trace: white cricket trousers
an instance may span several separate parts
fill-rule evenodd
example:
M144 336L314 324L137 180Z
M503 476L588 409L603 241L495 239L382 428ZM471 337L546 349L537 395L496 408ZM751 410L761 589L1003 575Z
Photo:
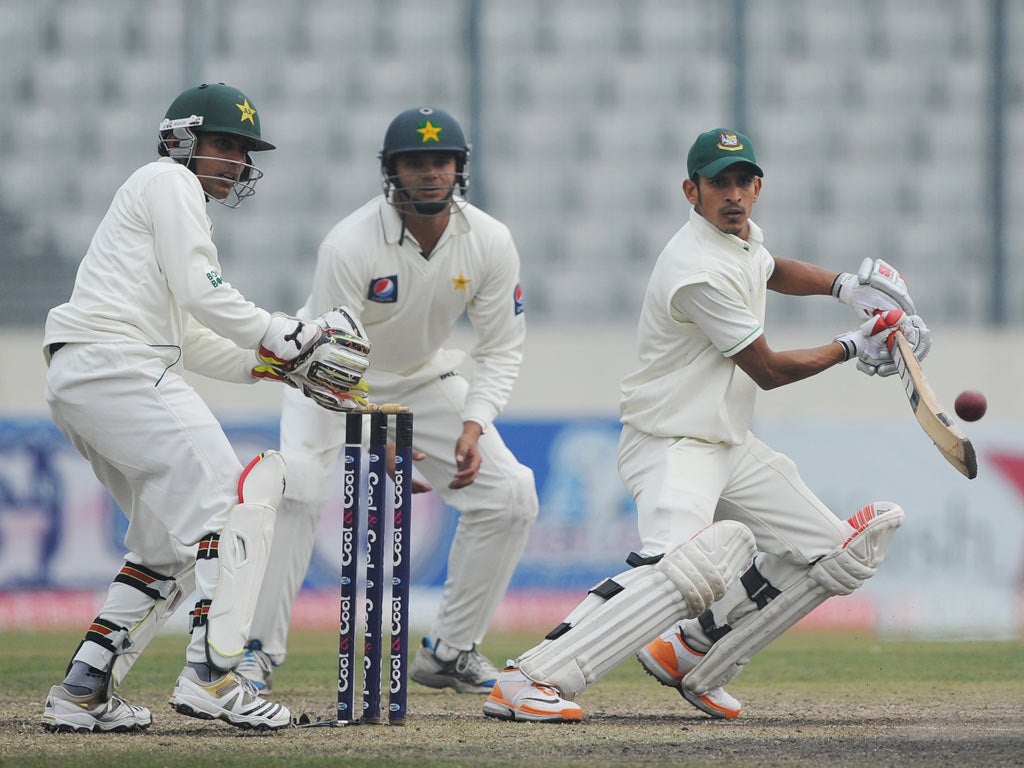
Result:
M620 476L637 503L639 533L643 548L641 554L648 556L661 554L683 542L714 521L730 519L743 523L753 532L759 552L772 555L792 565L805 567L851 536L852 528L828 509L803 482L793 461L748 433L742 445L714 444L694 439L658 437L624 426L620 438L618 467Z
M128 518L126 560L171 578L195 566L196 543L207 533L220 533L238 500L236 487L242 467L222 428L200 396L170 367L179 355L176 349L155 349L142 343L69 343L55 353L46 375L46 397L56 426L92 466L95 473ZM130 630L141 624L156 601L125 584L112 583L100 616ZM187 661L205 662L205 633L196 632L188 648ZM83 661L104 669L111 654L90 655L85 643ZM200 599L212 599L212 595L199 594Z
M427 455L414 466L446 503L461 513L448 557L447 576L438 613L429 635L465 651L482 641L489 624L504 595L523 550L539 507L532 470L518 462L493 426L481 436L478 445L483 461L474 483L457 491L447 488L456 471L455 444L463 429L461 410L468 384L458 373L419 379L414 385L382 387L371 383L370 398L375 402L398 402L414 412L414 447ZM344 442L344 415L326 412L295 390L286 390L282 407L280 448L288 466L284 499L276 517L274 541L250 636L260 641L265 652L278 664L285 660L289 618L309 564L318 525L326 503L328 481Z

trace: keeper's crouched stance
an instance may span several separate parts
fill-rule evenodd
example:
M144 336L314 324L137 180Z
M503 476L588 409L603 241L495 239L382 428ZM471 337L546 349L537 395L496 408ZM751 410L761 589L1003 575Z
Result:
M156 557L156 562L171 560L159 571L136 560L154 563L154 557L130 553L110 588L105 603L70 662L64 682L50 689L43 718L55 729L126 731L145 729L153 720L148 709L128 703L114 692L147 645L186 597L195 592L198 599L192 611L191 639L186 654L187 663L176 682L170 705L180 713L204 719L220 719L243 728L276 729L290 724L290 713L284 706L258 699L242 679L230 671L241 659L271 542L274 516L284 488L284 459L274 450L257 455L241 473L237 483L237 503L231 506L219 531L205 534L195 548L175 544L165 531L151 538L169 546L166 557ZM218 526L223 514L211 518L206 527Z
M180 93L158 127L160 159L142 166L119 188L82 261L70 300L48 313L43 342L47 368L46 397L55 425L85 459L128 519L125 562L109 588L104 605L84 636L61 682L48 692L41 721L48 730L131 731L147 728L153 720L148 708L130 704L114 692L154 635L189 595L195 592L190 642L169 704L178 712L203 719L219 719L242 728L278 729L291 723L287 707L261 699L248 681L232 670L242 659L268 557L276 512L284 491L285 463L278 452L263 453L243 468L219 422L182 373L187 370L227 382L251 384L264 378L288 383L328 410L349 410L366 402L358 383L368 365L369 342L344 308L333 308L309 322L258 308L222 279L205 205L212 199L233 208L249 196L262 173L251 163L250 153L275 148L261 137L258 113L244 93L224 84L203 84Z

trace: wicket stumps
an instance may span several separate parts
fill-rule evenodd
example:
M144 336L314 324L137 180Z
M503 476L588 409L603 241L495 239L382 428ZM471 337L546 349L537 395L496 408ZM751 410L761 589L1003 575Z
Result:
M363 652L364 683L361 718L355 715L356 619L359 589L357 544L360 540L359 509L363 495L360 479L362 459L363 413L347 413L344 456L338 673L337 724L381 723L382 692L384 581L386 575L385 552L390 551L391 585L390 664L388 692L388 722L393 725L405 725L407 696L408 628L410 562L409 533L412 487L412 460L413 414L406 410L371 411L367 475L365 487L367 529L366 536L365 619ZM395 415L395 459L390 537L388 541L387 509L387 438L389 413Z

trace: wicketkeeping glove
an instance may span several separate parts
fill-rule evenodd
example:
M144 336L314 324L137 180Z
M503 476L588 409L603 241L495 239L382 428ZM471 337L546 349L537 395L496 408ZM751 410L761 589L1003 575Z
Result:
M253 369L252 374L255 378L267 378L284 382L300 390L324 408L337 411L349 411L365 406L367 388L361 377L369 365L370 343L361 326L348 309L341 307L327 311L314 321L307 323L284 315L274 316L258 352L259 362ZM296 338L305 338L309 329L314 329L315 335L298 355L288 358L282 352L289 354Z
M276 311L271 317L271 321L260 343L257 353L262 363L287 370L292 367L297 359L310 351L323 332L322 328L315 324Z
M915 356L919 361L924 359L930 351L931 345L931 339L930 332L919 315L904 316L899 328L909 343ZM887 345L878 357L873 357L866 351L860 354L857 364L857 369L867 375L889 376L898 372L891 353L891 345Z
M878 312L864 321L859 328L836 337L835 341L844 348L844 361L867 355L871 358L877 358L881 356L883 350L887 351L887 344L891 335L898 329L906 316L901 309L891 309Z
M916 313L915 305L909 294L906 283L898 271L883 260L864 257L857 274L840 273L833 282L831 293L835 298L857 310L865 310L872 312L877 309L902 309L908 316Z
M367 408L368 404L367 396L369 392L369 386L362 380L350 389L344 392L317 385L307 381L300 383L303 394L313 400L319 405L325 409L338 412L361 411Z

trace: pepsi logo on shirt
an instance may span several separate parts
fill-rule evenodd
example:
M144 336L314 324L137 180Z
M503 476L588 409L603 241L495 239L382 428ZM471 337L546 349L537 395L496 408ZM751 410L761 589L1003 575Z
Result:
M370 280L367 296L368 300L380 303L393 303L397 302L398 296L398 276L397 274L389 276L375 277Z

